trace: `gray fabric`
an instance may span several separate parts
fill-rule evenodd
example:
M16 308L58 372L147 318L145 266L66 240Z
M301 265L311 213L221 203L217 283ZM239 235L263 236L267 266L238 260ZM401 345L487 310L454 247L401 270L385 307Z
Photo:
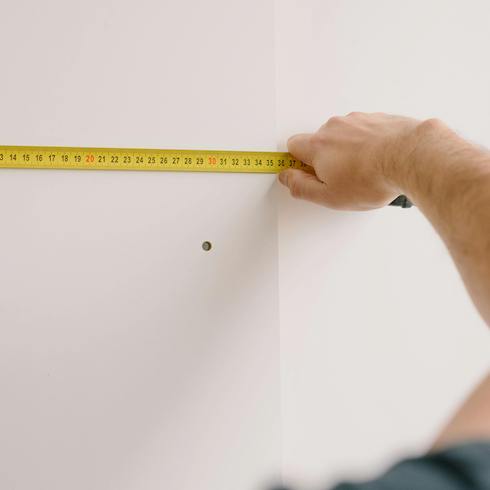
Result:
M404 460L393 467L378 479L363 483L342 483L336 486L331 490L490 490L490 442L473 442L452 447L442 451L422 457Z

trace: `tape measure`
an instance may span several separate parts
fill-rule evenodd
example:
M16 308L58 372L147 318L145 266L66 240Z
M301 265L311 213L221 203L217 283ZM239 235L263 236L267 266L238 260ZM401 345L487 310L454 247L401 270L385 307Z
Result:
M288 168L306 169L307 165L296 159L291 154L284 152L224 151L204 150L185 150L113 148L53 147L47 146L0 146L0 168L27 169L117 170L148 171L210 172L261 173L277 173ZM409 208L411 204L407 197L401 196L390 204Z
M113 148L39 147L31 146L0 146L0 168L63 169L106 170L215 172L277 173L287 168L305 168L306 165L294 158L289 153L271 152L192 150L127 149Z

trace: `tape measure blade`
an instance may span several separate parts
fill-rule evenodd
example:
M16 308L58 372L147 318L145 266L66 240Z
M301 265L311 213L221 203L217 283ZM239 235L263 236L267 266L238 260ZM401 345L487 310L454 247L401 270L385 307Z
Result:
M279 152L208 150L152 149L114 148L55 147L33 146L0 146L0 168L26 168L104 170L172 171L258 173L276 173L287 168L302 168L306 166L287 153Z

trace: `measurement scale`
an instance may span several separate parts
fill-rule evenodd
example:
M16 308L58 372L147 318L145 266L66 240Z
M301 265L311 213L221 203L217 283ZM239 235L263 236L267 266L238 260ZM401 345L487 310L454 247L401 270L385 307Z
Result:
M0 146L0 168L33 169L99 170L163 171L194 172L270 173L277 173L288 168L304 169L308 166L286 152L236 151L154 149L109 148L22 146ZM405 196L400 196L391 204L409 208L411 204Z

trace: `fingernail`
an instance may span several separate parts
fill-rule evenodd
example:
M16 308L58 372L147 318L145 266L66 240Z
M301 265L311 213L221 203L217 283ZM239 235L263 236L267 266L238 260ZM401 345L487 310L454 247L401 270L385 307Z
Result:
M279 173L278 178L281 183L286 186L287 186L287 171L283 171Z

